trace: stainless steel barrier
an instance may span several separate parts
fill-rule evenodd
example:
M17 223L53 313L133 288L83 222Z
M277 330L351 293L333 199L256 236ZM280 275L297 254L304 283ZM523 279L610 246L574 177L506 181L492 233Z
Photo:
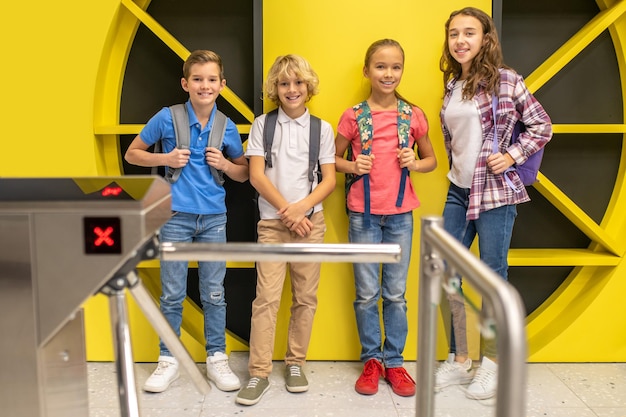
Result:
M421 242L419 276L418 341L416 417L432 417L434 413L434 375L436 340L436 327L437 309L441 299L443 286L450 287L443 279L451 269L461 274L463 278L476 288L483 298L483 316L486 331L492 331L490 324L494 322L497 330L498 374L496 401L496 417L523 417L525 413L525 406L527 371L526 366L527 344L525 329L525 313L522 301L517 291L470 252L459 242L443 229L443 219L436 217L422 218L421 231Z
M373 262L396 263L400 261L400 247L396 244L276 244L241 243L216 244L212 243L175 243L163 242L160 246L160 258L167 261L186 260L209 261L265 261L318 262Z
M100 293L109 297L110 316L113 334L121 413L122 417L139 416L125 292L130 293L156 332L189 375L200 393L208 393L210 386L138 277L136 267L141 260L160 258L166 260L209 261L213 260L252 261L262 260L330 262L399 262L400 245L322 244L318 245L237 243L223 244L182 244L159 243L156 232L171 216L171 198L169 184L159 177L144 176L67 178L0 178L0 335L0 354L6 366L0 376L0 400L5 414L14 417L88 416L86 359L81 305L92 295Z

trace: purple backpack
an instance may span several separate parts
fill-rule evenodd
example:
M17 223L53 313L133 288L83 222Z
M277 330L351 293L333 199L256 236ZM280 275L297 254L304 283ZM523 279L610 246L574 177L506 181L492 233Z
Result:
M519 192L522 190L517 188L506 174L508 172L513 171L517 172L524 186L529 186L537 181L537 175L540 167L544 152L543 146L542 148L527 158L527 160L522 164L517 164L507 169L504 173L504 177L507 183L514 191ZM511 144L514 144L518 142L518 136L525 131L525 126L519 119L514 126L511 139ZM494 134L494 138L498 138L495 131L496 127L496 111L498 104L498 98L494 93L492 103ZM498 152L498 148L497 139L493 141L494 154Z

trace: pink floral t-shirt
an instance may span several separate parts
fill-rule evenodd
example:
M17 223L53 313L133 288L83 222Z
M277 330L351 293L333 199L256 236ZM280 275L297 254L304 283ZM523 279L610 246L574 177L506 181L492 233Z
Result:
M382 215L405 213L419 207L420 203L416 195L409 176L406 184L403 202L401 207L396 207L401 175L401 170L397 156L398 143L397 120L397 110L388 110L380 111L372 110L373 130L372 154L374 158L372 169L370 173L370 208L371 214ZM349 140L354 158L361 153L361 141L355 114L353 109L349 108L342 114L337 128L337 132ZM412 107L412 115L410 127L409 142L410 147L414 146L416 138L420 138L428 132L428 124L424 114L418 107ZM360 178L351 187L347 197L347 206L349 210L364 213L364 195L363 182Z

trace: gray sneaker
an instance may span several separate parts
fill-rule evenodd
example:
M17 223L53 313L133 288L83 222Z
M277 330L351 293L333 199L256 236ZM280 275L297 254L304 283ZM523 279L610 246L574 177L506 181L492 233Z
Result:
M307 379L304 374L300 365L291 364L293 365L287 365L285 372L285 379L286 387L287 391L294 393L305 392L309 388Z
M243 405L252 405L256 404L260 400L263 395L270 387L268 378L252 377L248 382L246 386L240 390L236 398L236 402Z

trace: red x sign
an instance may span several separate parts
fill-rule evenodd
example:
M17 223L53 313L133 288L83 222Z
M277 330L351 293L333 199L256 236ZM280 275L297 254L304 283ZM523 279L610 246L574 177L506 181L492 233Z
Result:
M120 218L116 217L85 217L84 222L85 254L120 254L122 249L121 242L121 225Z

